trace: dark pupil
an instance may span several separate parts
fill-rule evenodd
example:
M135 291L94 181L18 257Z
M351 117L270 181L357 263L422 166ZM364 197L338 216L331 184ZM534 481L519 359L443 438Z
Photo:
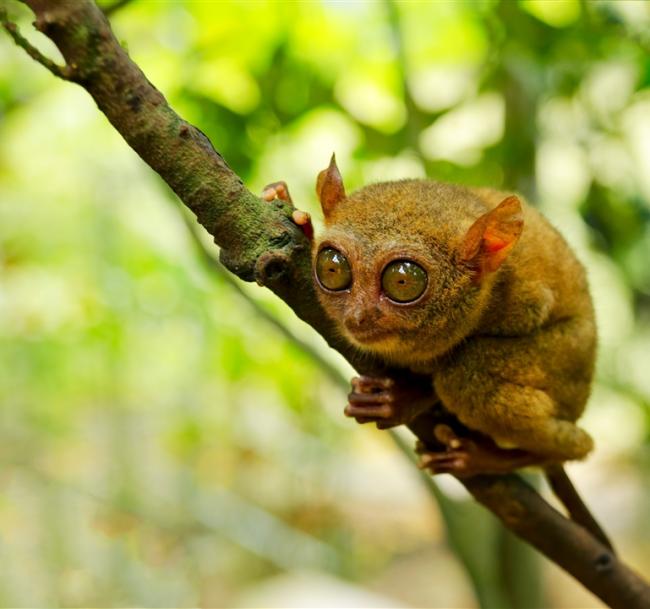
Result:
M408 261L396 261L387 266L382 276L382 286L385 293L389 298L398 302L409 302L418 298L425 290L427 283L427 276L425 271L418 264Z
M352 277L350 267L348 261L342 253L332 248L324 248L318 255L316 265L316 274L322 286L330 290L342 290L346 288L350 285Z

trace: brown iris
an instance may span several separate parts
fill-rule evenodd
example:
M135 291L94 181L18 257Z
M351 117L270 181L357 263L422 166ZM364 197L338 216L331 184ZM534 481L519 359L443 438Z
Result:
M399 303L406 303L416 300L424 291L427 285L427 275L424 269L416 263L405 260L399 260L391 263L384 269L382 276L382 287L384 292L390 299Z
M319 281L324 288L334 291L338 291L343 290L349 287L352 281L352 272L347 258L339 251L333 248L325 248L319 252L316 261L316 274Z

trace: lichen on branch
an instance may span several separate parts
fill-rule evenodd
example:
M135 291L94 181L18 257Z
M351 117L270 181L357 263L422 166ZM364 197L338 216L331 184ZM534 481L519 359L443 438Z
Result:
M258 258L266 251L281 250L285 253L300 241L300 233L290 220L288 210L271 206L249 192L202 132L179 117L119 44L106 17L94 3L86 1L49 2L42 0L25 0L36 14L35 26L56 44L67 64L60 69L66 78L79 84L89 92L100 109L132 148L149 164L196 215L198 220L223 248L225 262L230 270L246 280L254 280Z

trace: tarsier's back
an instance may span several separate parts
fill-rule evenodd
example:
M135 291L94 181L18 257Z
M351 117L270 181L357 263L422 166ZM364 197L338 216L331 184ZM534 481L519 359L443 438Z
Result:
M516 196L488 189L472 189L425 180L409 180L370 185L345 197L342 187L328 190L327 175L319 185L327 229L314 245L314 261L321 302L346 337L358 347L395 365L432 375L434 389L444 406L469 428L487 434L502 446L512 446L540 455L540 461L554 462L583 457L592 447L590 436L573 424L587 401L593 369L596 337L592 306L583 269L560 234L535 210L520 203Z

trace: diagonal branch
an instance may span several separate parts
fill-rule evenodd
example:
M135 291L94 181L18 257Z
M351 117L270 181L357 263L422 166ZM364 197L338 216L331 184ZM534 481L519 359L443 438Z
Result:
M246 280L253 280L268 287L288 304L298 316L312 326L362 374L386 373L380 364L357 352L340 338L320 307L312 283L309 243L304 235L290 220L291 210L281 202L266 203L248 191L201 132L180 118L119 45L105 16L91 0L24 0L36 14L36 27L50 38L62 52L72 79L85 88L108 119L129 144L168 184L222 248L221 260L230 270ZM464 484L473 496L497 516L511 530L567 571L612 608L647 609L650 605L650 586L584 529L552 508L530 487L516 476L483 476L464 480ZM426 444L432 442L432 427L424 421L412 429Z

